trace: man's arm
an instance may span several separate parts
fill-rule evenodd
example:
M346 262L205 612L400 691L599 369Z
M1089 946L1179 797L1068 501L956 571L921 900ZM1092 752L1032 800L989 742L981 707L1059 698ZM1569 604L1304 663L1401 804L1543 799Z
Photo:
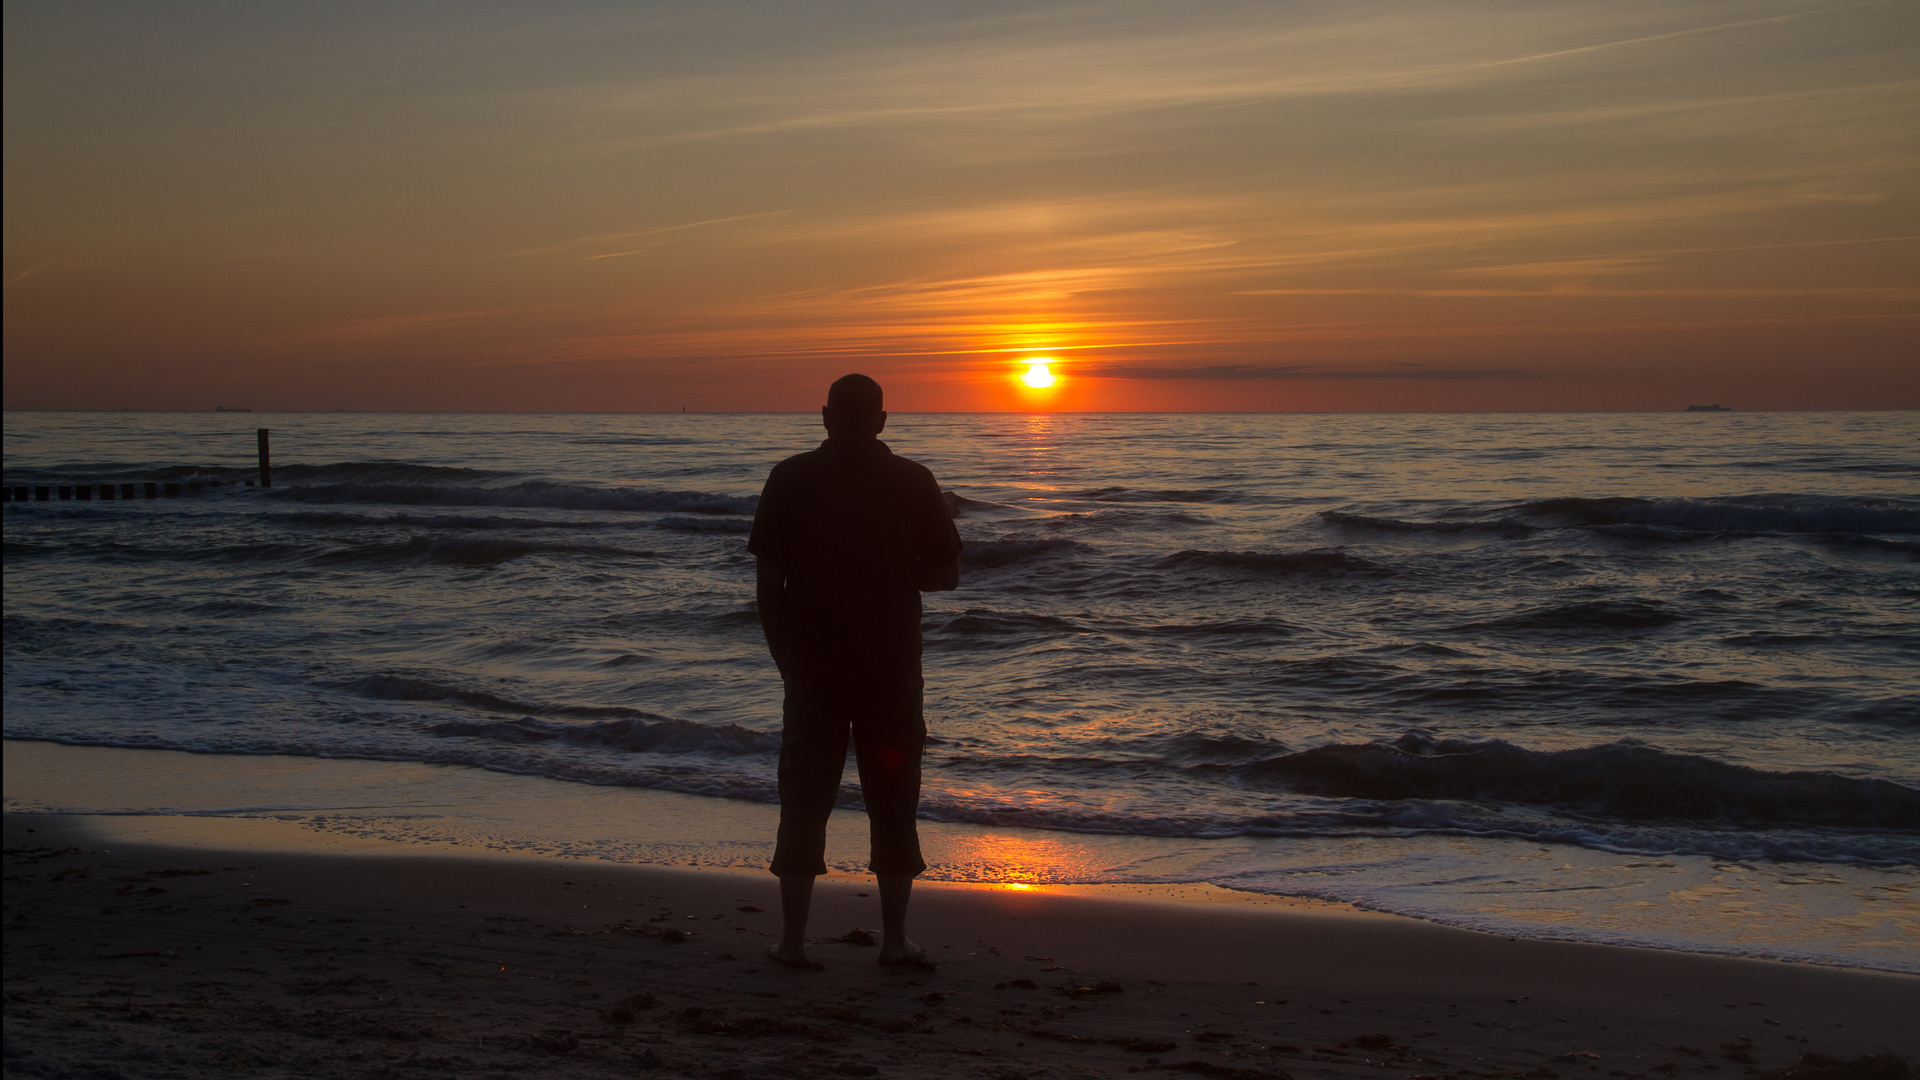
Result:
M918 587L922 591L949 591L957 589L959 581L959 560L957 556L943 563L931 566L922 565Z
M784 676L787 666L788 652L784 629L786 567L784 561L776 557L761 555L756 559L756 597L759 620L771 654Z
M959 554L964 547L954 523L959 498L951 492L942 492L932 474L923 467L915 466L919 474L919 490L915 496L916 519L913 542L917 552L917 588L923 592L956 590L959 582Z

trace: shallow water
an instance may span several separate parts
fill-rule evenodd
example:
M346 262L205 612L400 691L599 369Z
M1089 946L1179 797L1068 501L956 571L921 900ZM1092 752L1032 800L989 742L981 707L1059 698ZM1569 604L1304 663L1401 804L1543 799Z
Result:
M1684 894L1721 872L1769 881L1733 902L1780 926L1777 951L1860 962L1856 947L1780 944L1870 899L1855 942L1894 967L1920 952L1920 663L1920 417L1881 414L901 416L887 437L958 496L964 585L927 599L928 818L1035 840L953 855L932 876L1037 880L1193 880L1346 899L1467 924L1708 948L1732 930L1672 930ZM765 470L820 435L809 416L7 414L6 483L226 480L177 500L7 504L5 735L74 743L442 763L585 783L769 801L779 685L759 643L744 536ZM255 423L274 427L277 488L248 490Z

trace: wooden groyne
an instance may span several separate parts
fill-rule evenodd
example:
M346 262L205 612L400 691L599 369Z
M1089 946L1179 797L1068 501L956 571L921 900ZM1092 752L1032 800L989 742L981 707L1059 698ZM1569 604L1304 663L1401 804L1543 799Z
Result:
M103 501L127 501L139 499L177 498L211 487L226 486L219 479L203 478L180 481L138 481L134 482L21 485L0 485L0 502L92 501L97 498ZM257 431L258 485L263 488L272 486L269 429L260 427ZM256 480L246 479L244 485L250 488L255 486Z

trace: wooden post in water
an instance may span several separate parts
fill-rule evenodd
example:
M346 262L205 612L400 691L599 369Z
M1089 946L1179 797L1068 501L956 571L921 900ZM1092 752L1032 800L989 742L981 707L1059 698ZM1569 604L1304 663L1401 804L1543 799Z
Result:
M259 472L259 483L262 488L268 488L272 486L269 444L269 428L258 428L257 433Z

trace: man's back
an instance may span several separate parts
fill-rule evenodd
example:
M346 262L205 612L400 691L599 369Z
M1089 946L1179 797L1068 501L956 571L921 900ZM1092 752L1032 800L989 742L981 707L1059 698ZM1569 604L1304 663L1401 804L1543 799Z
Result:
M818 449L786 459L772 470L756 514L748 551L759 557L777 560L785 567L783 629L794 648L793 659L808 674L828 674L853 667L875 674L911 667L917 677L920 651L920 592L929 568L952 562L961 544L931 471L895 454L879 440L830 438Z

